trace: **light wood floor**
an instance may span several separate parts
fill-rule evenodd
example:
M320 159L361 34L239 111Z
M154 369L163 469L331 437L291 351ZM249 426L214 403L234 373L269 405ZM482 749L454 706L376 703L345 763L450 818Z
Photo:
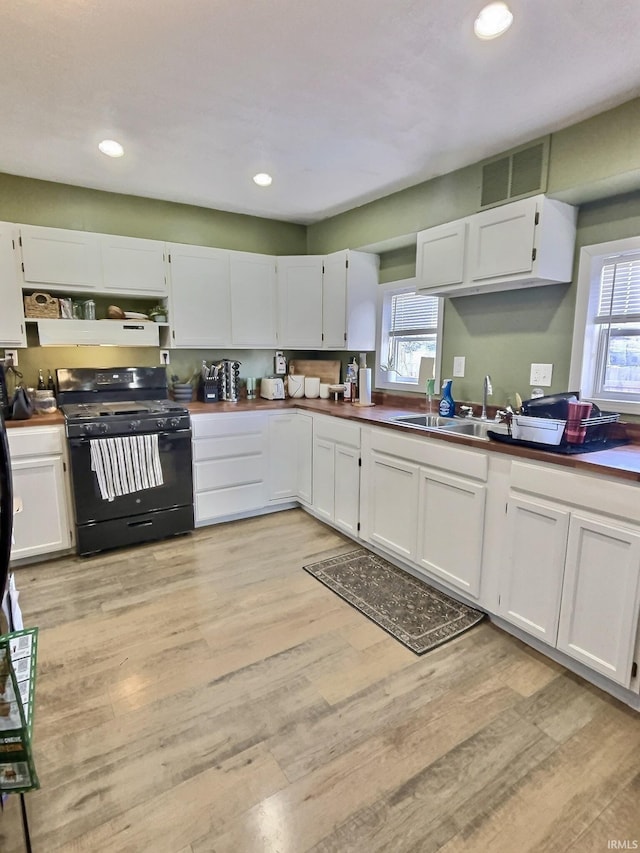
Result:
M18 571L25 621L41 627L34 754L43 789L27 795L35 853L54 853L59 850L125 853L289 853L349 851L524 853L528 851L605 851L609 840L640 840L640 716L485 622L430 654L417 657L300 569L302 565L355 546L298 509L271 516L203 529L188 537L84 559L64 558ZM12 821L0 816L0 851L22 851L21 842L7 836Z

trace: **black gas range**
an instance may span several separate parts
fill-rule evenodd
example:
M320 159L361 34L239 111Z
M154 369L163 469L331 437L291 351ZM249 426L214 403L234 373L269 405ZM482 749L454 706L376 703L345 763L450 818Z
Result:
M186 408L168 399L165 367L155 368L57 369L58 399L64 415L70 457L76 520L76 537L78 553L85 555L110 548L152 540L187 532L193 529L193 495L190 415Z

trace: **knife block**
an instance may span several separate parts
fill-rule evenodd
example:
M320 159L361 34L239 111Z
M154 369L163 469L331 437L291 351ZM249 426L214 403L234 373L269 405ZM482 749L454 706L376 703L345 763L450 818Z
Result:
M219 393L219 383L218 379L206 379L201 378L198 388L198 398L201 402L208 403L218 402L220 398Z

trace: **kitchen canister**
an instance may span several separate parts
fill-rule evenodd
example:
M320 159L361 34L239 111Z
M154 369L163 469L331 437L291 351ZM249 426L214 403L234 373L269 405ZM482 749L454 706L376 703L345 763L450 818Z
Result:
M330 385L326 383L320 383L319 390L319 395L321 399L329 399L330 395Z
M305 388L305 375L290 374L287 378L287 390L289 397L296 398L300 398L304 396Z
M319 377L305 377L304 384L304 396L307 398L318 398L320 393L320 381Z

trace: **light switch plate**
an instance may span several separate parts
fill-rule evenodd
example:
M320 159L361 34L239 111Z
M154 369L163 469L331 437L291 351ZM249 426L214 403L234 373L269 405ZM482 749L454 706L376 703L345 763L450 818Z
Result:
M160 349L160 364L164 366L170 364L170 354L169 350L165 349Z
M552 376L553 364L531 363L530 384L534 386L550 387L552 383Z
M465 356L458 356L453 358L453 377L457 377L459 378L464 377L465 373Z

